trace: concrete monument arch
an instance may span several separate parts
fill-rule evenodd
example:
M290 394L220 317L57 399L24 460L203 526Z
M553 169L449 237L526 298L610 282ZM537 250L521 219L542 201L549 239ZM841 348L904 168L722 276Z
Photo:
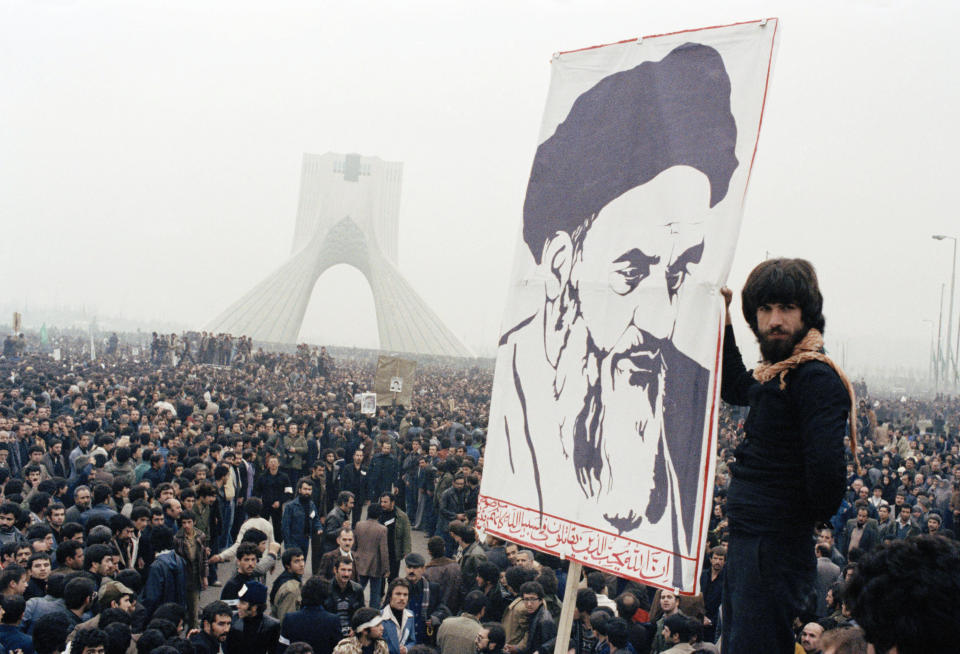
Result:
M450 331L414 290L397 268L397 237L402 164L354 154L327 153L322 155L304 154L298 212L291 255L285 263L211 322L206 330L251 336L254 340L281 343L295 343L316 281L330 267L342 263L355 267L364 275L372 291L377 319L380 350L452 356L471 356L470 352Z

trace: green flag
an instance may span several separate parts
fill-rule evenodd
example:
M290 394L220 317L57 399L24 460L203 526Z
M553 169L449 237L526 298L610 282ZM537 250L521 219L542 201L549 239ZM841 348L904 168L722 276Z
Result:
M49 340L45 323L43 323L40 330L40 341L42 345L49 345Z

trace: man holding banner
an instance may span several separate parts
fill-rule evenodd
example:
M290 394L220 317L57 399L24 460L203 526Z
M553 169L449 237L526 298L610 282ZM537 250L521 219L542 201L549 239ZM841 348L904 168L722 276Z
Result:
M696 593L698 562L705 541L704 514L710 494L719 381L717 377L723 321L720 289L732 259L767 80L775 25L759 22L620 43L557 56L541 140L535 156L523 210L523 235L498 353L484 466L504 473L484 476L477 523L486 532L652 585Z
M771 259L759 264L749 275L742 293L742 313L759 341L763 362L751 373L746 370L736 345L728 306L733 295L727 288L723 291L728 308L723 358L722 396L727 403L751 407L744 427L745 439L737 449L727 500L730 541L723 597L723 652L793 652L793 623L814 586L816 566L811 538L816 522L828 521L838 508L846 487L844 428L854 404L852 388L840 369L823 354L823 302L813 265L802 259ZM850 432L855 454L855 431Z

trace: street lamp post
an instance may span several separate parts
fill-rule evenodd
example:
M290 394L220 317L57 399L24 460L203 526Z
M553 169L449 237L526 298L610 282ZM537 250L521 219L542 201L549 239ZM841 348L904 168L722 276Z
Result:
M937 332L936 362L935 371L935 380L937 392L939 393L943 369L943 338L942 334L943 328L943 304L945 288L945 283L941 283Z
M957 238L952 236L944 235L933 235L932 238L936 240L942 240L949 239L953 240L953 250L949 308L948 317L946 352L946 358L947 362L946 371L948 379L951 378L951 373L950 368L953 367L952 382L949 383L950 387L955 386L956 380L956 364L953 358L953 347L952 338L953 330L954 292L956 277Z

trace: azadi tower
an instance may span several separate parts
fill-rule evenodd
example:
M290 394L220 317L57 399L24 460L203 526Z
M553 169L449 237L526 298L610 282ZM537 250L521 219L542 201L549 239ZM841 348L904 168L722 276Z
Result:
M354 154L327 153L322 155L305 154L302 168L299 204L291 254L286 262L206 326L208 331L246 335L256 340L279 343L295 343L316 281L330 267L344 262L363 273L371 288L377 317L380 350L452 356L471 356L470 352L450 331L407 282L397 268L398 219L402 164Z

